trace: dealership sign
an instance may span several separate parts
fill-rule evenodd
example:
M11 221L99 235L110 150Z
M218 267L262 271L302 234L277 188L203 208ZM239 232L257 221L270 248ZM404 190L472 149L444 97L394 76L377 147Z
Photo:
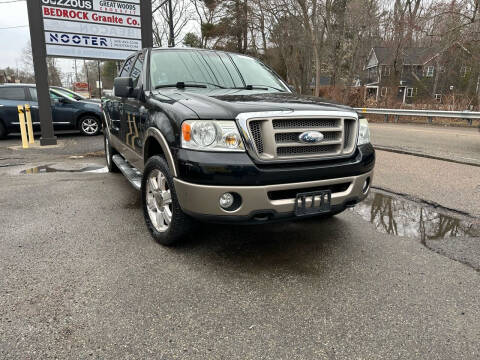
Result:
M46 50L48 56L75 57L97 59L124 59L130 54L142 48L140 0L122 0L118 1L104 0L42 0L42 13L44 25Z

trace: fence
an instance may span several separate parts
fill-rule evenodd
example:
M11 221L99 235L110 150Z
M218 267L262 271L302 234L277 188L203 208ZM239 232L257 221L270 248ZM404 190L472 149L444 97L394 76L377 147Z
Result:
M452 118L463 119L467 121L470 126L473 120L480 120L480 112L462 111L427 110L394 109L370 108L355 108L356 111L362 114L366 114L385 115L385 122L388 122L390 115L394 116L394 122L398 122L398 118L401 116L420 117L425 117L428 119L428 123L432 123L434 118Z

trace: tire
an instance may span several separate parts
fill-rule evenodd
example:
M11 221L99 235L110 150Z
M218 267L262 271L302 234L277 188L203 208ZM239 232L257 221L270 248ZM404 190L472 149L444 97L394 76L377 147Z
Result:
M171 246L178 245L186 236L190 231L193 226L193 219L184 213L180 207L174 186L173 177L165 159L159 156L153 156L147 162L145 166L142 181L142 204L145 221L148 229L152 237L160 244L166 246Z
M107 167L110 173L118 173L119 171L118 167L117 166L113 161L113 155L117 154L117 150L113 149L111 145L108 137L105 131L104 137L105 155L106 159Z
M2 122L0 120L0 139L2 139L6 138L6 137L8 133L6 130L6 129Z
M78 127L82 135L87 136L95 136L99 134L101 130L101 121L96 117L92 115L87 115L80 118Z

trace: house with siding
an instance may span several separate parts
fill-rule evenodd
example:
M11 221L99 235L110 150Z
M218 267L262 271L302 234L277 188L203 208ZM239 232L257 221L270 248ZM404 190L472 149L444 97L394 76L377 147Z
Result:
M432 48L413 48L397 49L389 47L375 47L371 49L365 67L364 81L366 97L378 101L388 96L397 98L401 103L412 103L416 100L433 99L441 103L445 96L453 93L472 94L478 94L480 78L478 71L478 63L465 47L455 44L447 49L441 50L436 50Z

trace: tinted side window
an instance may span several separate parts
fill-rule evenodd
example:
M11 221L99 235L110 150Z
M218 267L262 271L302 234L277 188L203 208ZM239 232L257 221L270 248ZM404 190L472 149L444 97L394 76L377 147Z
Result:
M37 92L36 88L28 88L32 101L37 102L38 100Z
M132 71L131 76L133 79L133 83L134 87L137 87L143 68L144 59L144 55L143 53L138 56L137 61L136 61Z
M54 100L58 100L61 99L61 96L55 93L50 91L50 98Z
M18 100L22 101L26 100L25 93L25 91L23 87L4 87L0 88L0 99L11 100Z
M135 56L132 56L126 60L121 71L119 75L119 77L128 77L130 74Z

